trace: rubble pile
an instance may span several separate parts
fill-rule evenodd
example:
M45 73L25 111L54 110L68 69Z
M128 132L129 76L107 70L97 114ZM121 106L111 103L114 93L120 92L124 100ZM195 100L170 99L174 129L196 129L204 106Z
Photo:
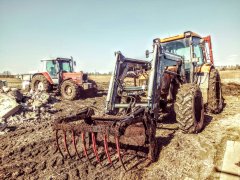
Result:
M0 131L3 131L8 126L15 126L22 123L26 121L41 121L50 120L52 114L56 112L57 111L54 107L54 103L58 101L54 96L45 92L31 92L31 91L23 94L21 91L15 88L8 88L10 87L3 86L0 91Z

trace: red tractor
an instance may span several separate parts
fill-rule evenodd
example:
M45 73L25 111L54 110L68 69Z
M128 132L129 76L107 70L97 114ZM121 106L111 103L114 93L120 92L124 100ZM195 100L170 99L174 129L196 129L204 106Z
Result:
M72 100L76 99L83 93L89 94L93 94L97 93L97 86L95 82L89 79L88 80L88 75L82 72L74 72L74 67L76 63L72 58L64 58L56 57L58 58L53 58L41 60L42 65L42 69L41 72L40 72L33 74L31 82L31 87L33 91L44 91L49 92L57 88L60 92L63 98L65 99Z

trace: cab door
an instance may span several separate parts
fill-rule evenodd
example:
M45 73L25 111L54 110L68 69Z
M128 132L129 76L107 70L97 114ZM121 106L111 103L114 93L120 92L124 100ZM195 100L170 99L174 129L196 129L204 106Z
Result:
M59 83L58 80L58 68L59 70L58 65L56 62L57 61L51 60L50 60L46 62L46 69L52 79L54 84L58 84Z
M197 66L200 66L204 64L204 60L203 53L200 43L200 38L193 37L193 55L194 57L192 58L198 58Z

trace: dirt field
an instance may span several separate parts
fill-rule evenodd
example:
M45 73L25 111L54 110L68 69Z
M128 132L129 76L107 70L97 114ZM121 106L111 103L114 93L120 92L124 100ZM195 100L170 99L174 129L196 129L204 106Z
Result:
M16 78L0 78L0 80L6 80L8 82L8 86L11 87L21 88L21 80Z
M129 171L125 172L118 161L116 155L111 155L114 160L115 170L107 164L107 160L103 160L103 166L97 165L94 156L89 157L92 159L93 165L84 160L84 162L79 161L75 155L71 160L64 152L65 160L56 150L55 135L52 129L52 121L29 121L22 123L14 122L8 133L0 135L0 179L135 179L199 179L217 179L220 175L214 171L214 167L221 167L222 160L225 148L225 144L227 140L235 140L240 141L240 85L233 83L223 85L223 93L225 100L225 107L222 113L217 115L209 114L205 114L205 123L203 131L198 134L185 134L176 129L162 129L160 123L157 131L158 149L158 161L149 165L147 160L133 156L124 158L124 161L131 159L127 164ZM65 101L58 101L54 107L58 109L60 114L70 114L76 110L84 106L95 106L97 113L101 113L104 108L106 94L100 92L97 97L77 100L73 102ZM108 88L108 83L110 79L108 76L98 77L92 76L98 83L99 87L104 90ZM163 115L162 120L163 124L171 124L176 123L170 113ZM228 77L225 78L223 73L222 79L231 79Z

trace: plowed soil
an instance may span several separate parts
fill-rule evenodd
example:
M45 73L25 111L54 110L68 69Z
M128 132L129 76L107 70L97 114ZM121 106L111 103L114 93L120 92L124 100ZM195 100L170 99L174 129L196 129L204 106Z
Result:
M111 151L115 169L109 166L105 157L103 159L102 166L96 162L95 158L89 149L90 158L92 163L89 163L84 157L80 161L74 154L73 149L69 150L73 156L71 160L64 150L64 158L57 151L55 141L55 135L52 129L52 121L32 121L21 123L17 123L10 128L10 131L0 136L0 179L183 179L187 177L194 179L209 179L216 178L220 175L214 171L214 167L221 167L222 160L225 148L225 144L227 140L240 140L240 102L239 87L227 84L223 86L223 92L225 100L225 107L222 113L217 115L209 114L205 114L205 125L203 131L198 134L185 134L175 128L167 128L174 126L175 121L171 113L164 114L162 121L165 128L162 128L160 123L157 131L158 149L158 158L157 162L150 164L143 158L138 158L134 156L125 156L124 162L129 161L125 164L129 170L125 172L117 158L116 152ZM97 97L77 100L72 102L68 101L60 101L54 105L64 116L84 106L94 106L97 113L101 113L104 109L106 94L100 92ZM107 82L101 82L103 87L107 89ZM101 156L102 150L100 146L99 151ZM63 151L64 149L62 142L61 145ZM70 145L70 136L68 139Z

